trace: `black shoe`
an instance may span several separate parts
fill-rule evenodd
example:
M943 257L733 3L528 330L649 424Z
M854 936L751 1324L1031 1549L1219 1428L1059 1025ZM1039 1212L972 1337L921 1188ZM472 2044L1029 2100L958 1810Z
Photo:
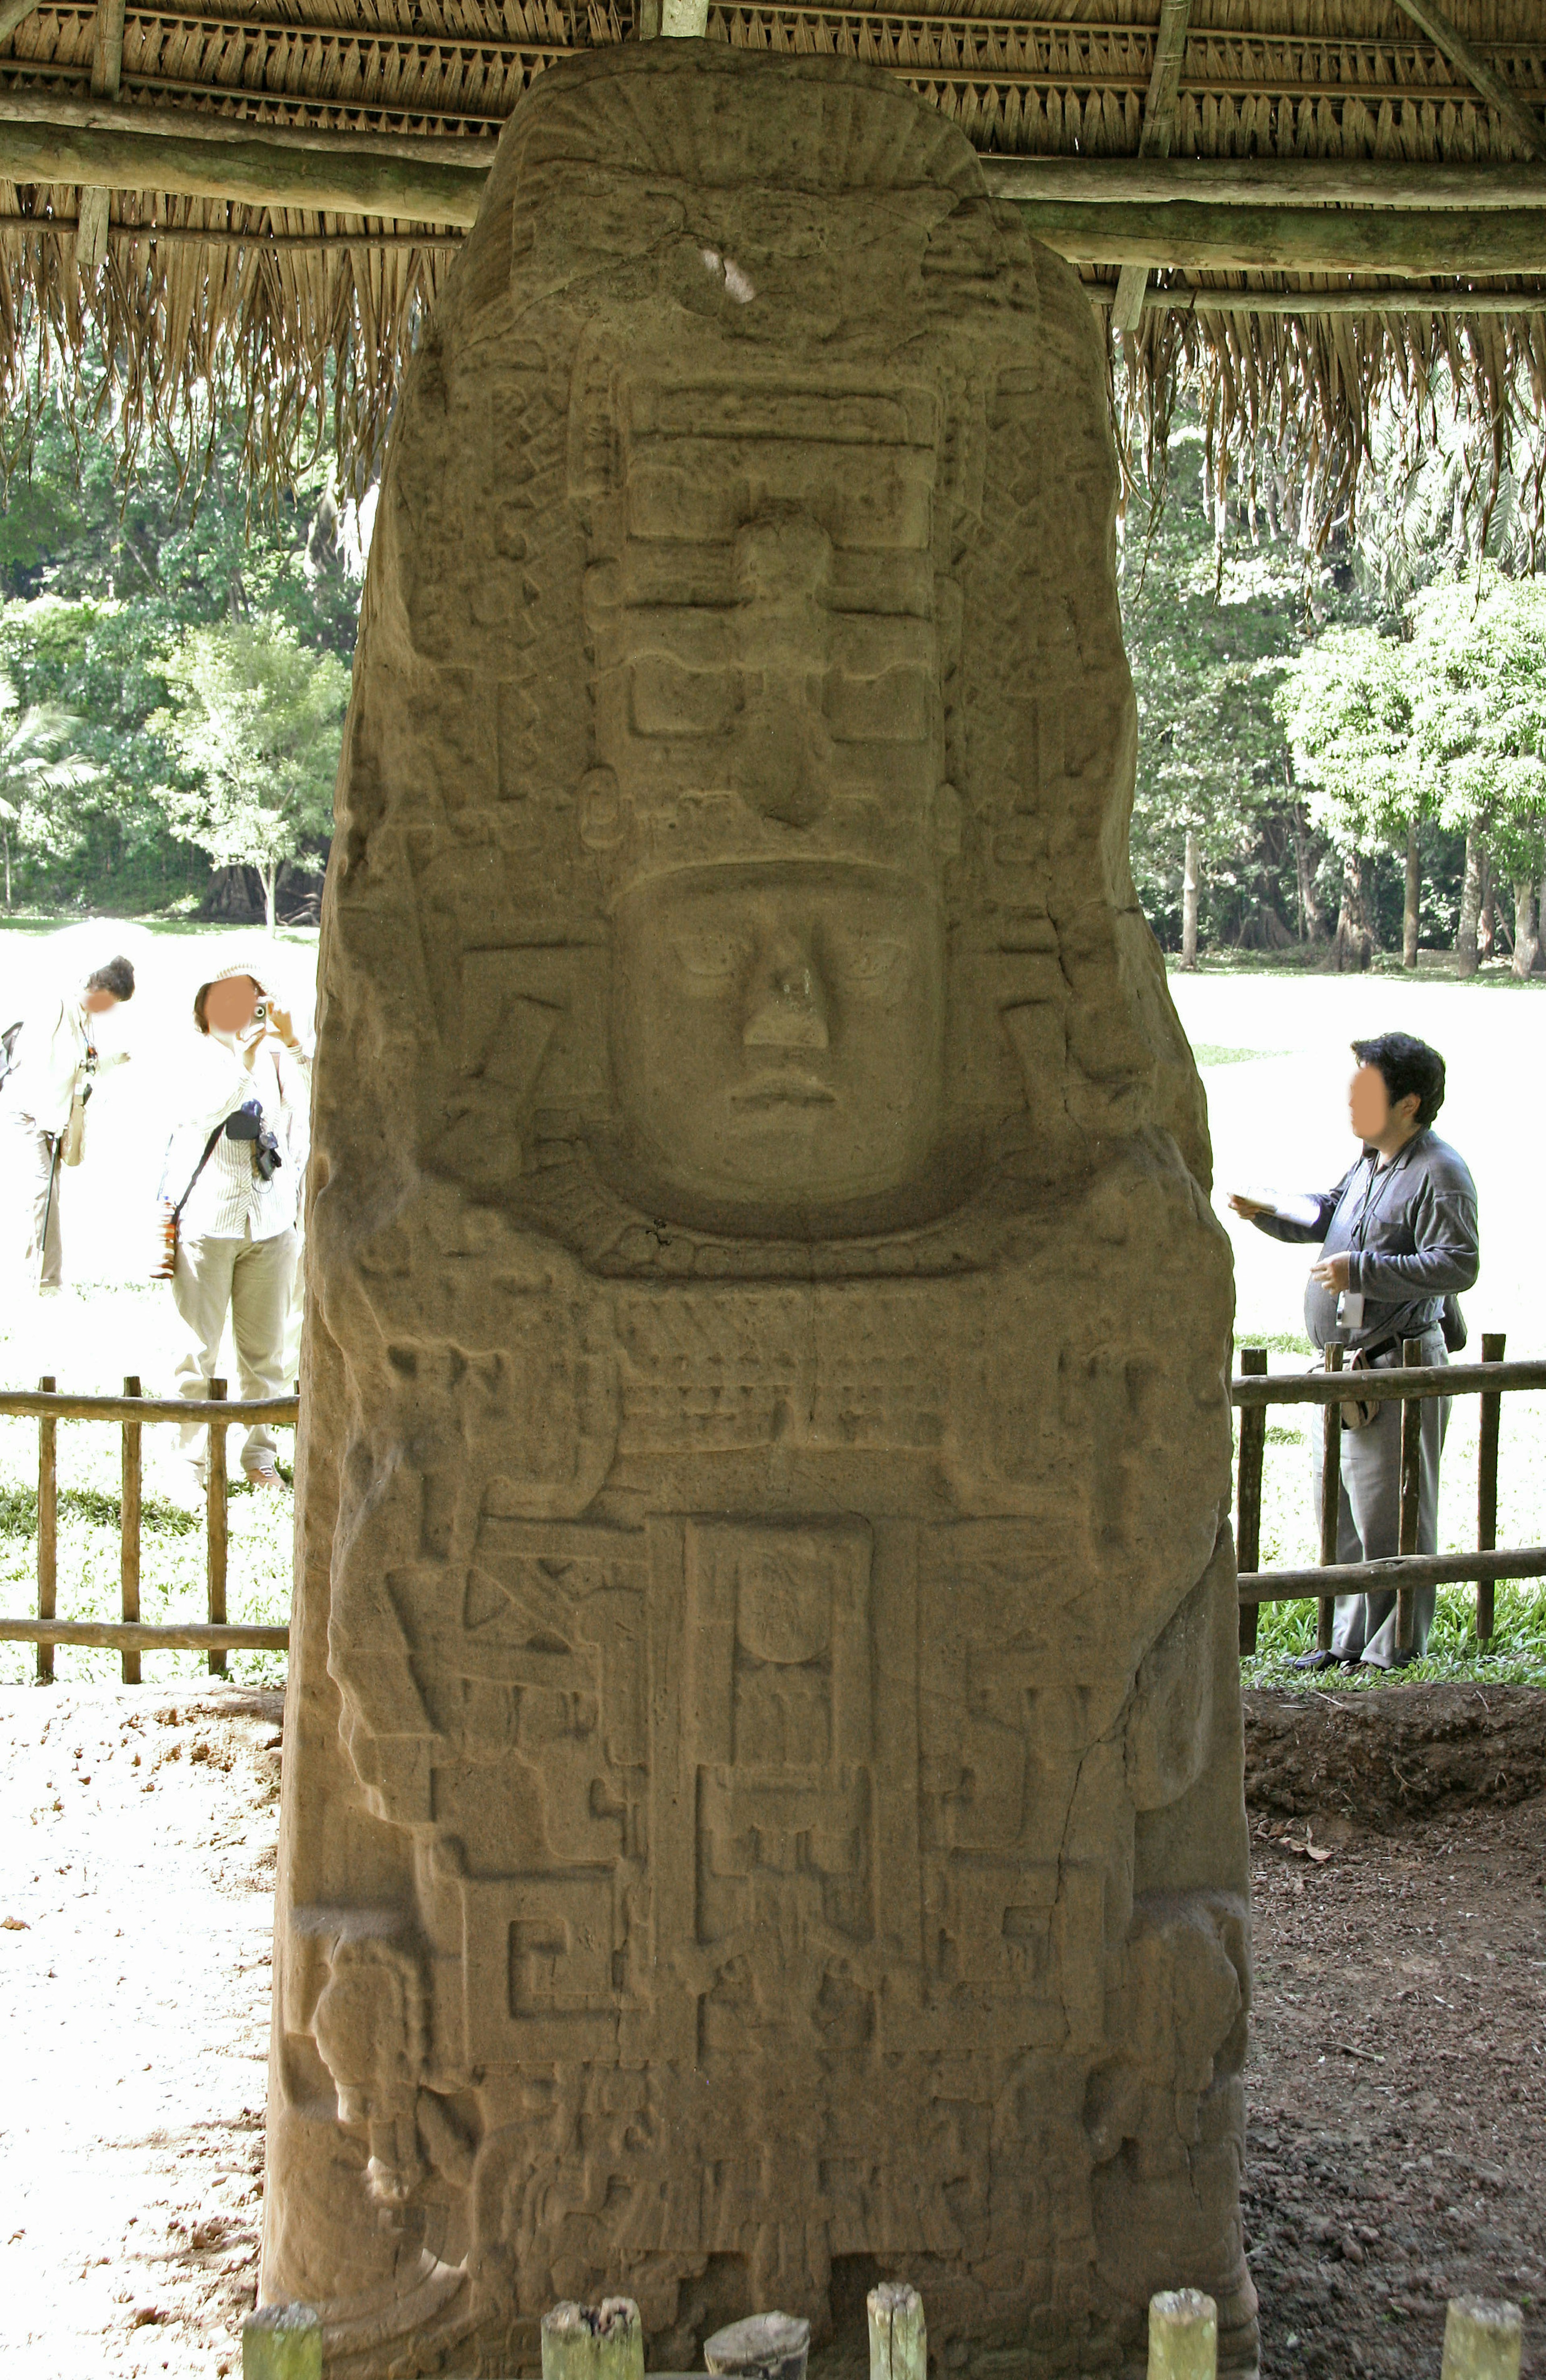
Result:
M1298 1670L1318 1672L1338 1664L1339 1657L1329 1650L1319 1649L1293 1658L1288 1665Z

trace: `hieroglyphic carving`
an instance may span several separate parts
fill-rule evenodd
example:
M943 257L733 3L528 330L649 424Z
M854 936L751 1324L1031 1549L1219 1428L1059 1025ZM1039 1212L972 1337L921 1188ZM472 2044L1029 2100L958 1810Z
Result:
M952 2369L1117 2376L1138 2350L1148 2289L1194 2279L1220 2299L1226 2370L1250 2370L1255 2329L1236 2211L1247 1951L1227 1535L1226 1263L1205 1206L1200 1097L1120 856L1134 725L1111 572L1114 479L1098 359L1078 285L988 200L960 134L861 66L658 42L598 53L545 75L513 118L478 225L419 358L382 487L326 909L296 1746L287 1767L265 2289L321 2303L338 2371L535 2366L537 2317L556 2297L636 2296L659 2363L683 2368L719 2322L778 2302L828 2326L859 2260L918 2280Z

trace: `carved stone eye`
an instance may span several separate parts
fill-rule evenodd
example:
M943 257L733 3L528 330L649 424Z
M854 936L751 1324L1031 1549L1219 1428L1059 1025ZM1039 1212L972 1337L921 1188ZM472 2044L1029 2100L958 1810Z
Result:
M735 936L720 932L700 931L677 936L674 946L683 969L692 977L710 980L727 980L738 975L746 965L749 953L746 944Z
M828 956L835 975L847 981L873 985L885 980L893 970L902 946L895 940L880 936L847 933L833 937Z

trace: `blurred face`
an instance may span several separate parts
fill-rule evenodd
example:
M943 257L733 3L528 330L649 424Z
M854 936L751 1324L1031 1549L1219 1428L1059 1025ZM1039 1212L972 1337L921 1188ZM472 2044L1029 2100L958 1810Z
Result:
M1376 1065L1367 1064L1360 1066L1350 1080L1348 1097L1349 1120L1353 1133L1366 1143L1378 1142L1386 1133L1410 1131L1419 1103L1415 1095L1407 1094L1392 1108L1383 1076Z
M939 903L928 889L891 871L850 865L704 868L646 881L627 894L617 914L613 1043L619 1102L635 1138L658 1176L715 1200L754 1206L815 1207L875 1195L912 1180L928 1160L943 1113L944 936Z
M84 1014L94 1016L103 1015L119 1004L117 996L103 988L86 991L83 996L82 1005Z
M205 993L204 1014L210 1032L239 1033L252 1022L260 988L251 977L241 976L209 986Z

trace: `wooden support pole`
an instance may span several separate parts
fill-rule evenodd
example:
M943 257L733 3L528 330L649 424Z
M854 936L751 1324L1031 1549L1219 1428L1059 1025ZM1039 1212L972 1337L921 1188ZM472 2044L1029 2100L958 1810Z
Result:
M869 2291L866 2298L870 2362L870 2380L927 2380L927 2335L923 2301L917 2291L905 2282L887 2281Z
M207 1434L207 1603L209 1622L215 1627L225 1623L228 1544L228 1514L226 1483L226 1421L211 1418ZM224 1675L227 1664L224 1649L211 1649L206 1659L211 1675ZM219 1378L211 1380L208 1394L212 1404L226 1399L226 1381Z
M703 2350L706 2370L711 2374L732 2375L732 2380L806 2380L810 2332L807 2319L774 2312L753 2316L727 2326L705 2341Z
M1215 2301L1202 2292L1190 2289L1156 2294L1150 2300L1148 2380L1217 2380L1217 2325Z
M1255 1572L1260 1563L1260 1533L1266 1419L1266 1407L1246 1407L1240 1411L1237 1487L1237 1562L1238 1571ZM1242 1604L1239 1610L1238 1648L1242 1658L1256 1653L1259 1607ZM1265 1348L1247 1347L1240 1352L1240 1369L1243 1376L1265 1376L1269 1358Z
M91 91L94 98L116 101L120 93L125 25L125 0L98 0L91 64ZM77 266L82 284L91 287L107 257L110 194L104 188L81 188L79 200L76 242Z
M1458 2298L1448 2302L1441 2380L1519 2380L1522 2358L1522 2315L1519 2308L1509 2302Z
M308 2304L264 2305L245 2319L242 2328L242 2380L321 2380L323 2332L320 2315Z
M1018 201L1063 200L1123 204L1165 204L1182 200L1245 207L1349 204L1425 211L1436 208L1546 208L1546 171L1537 164L1455 164L1363 158L1182 157L1148 154L1096 157L1063 152L1048 156L985 155L979 160L988 194Z
M1546 134L1540 121L1529 115L1505 81L1471 45L1431 0L1397 0L1397 6L1426 33L1444 55L1498 113L1510 132L1528 155L1546 158Z
M1499 1394L1484 1394L1480 1401L1478 1500L1478 1550L1491 1550L1496 1547L1498 1464L1502 1399ZM1476 1629L1479 1643L1487 1643L1493 1633L1495 1612L1495 1587L1491 1578L1478 1580ZM1501 1363L1504 1358L1507 1334L1498 1332L1482 1334L1482 1361Z
M1168 157L1172 140L1191 0L1162 0L1153 66L1140 135L1140 157L1144 159ZM1133 264L1121 269L1113 303L1113 328L1125 332L1137 330L1141 317L1148 277L1147 268Z
M1321 1489L1321 1564L1334 1567L1337 1561L1341 1485L1341 1410L1339 1402L1327 1404L1323 1410L1323 1439ZM1331 1650L1335 1618L1335 1598L1322 1595L1318 1599L1317 1649ZM1324 1364L1327 1373L1339 1373L1343 1366L1343 1346L1334 1342L1324 1349Z
M140 1616L141 1511L142 1488L142 1425L126 1422L122 1427L121 1507L121 1611L124 1623L137 1623ZM140 1653L125 1647L121 1658L121 1681L127 1685L141 1683ZM127 1376L124 1382L125 1398L138 1399L141 1390L139 1376Z
M51 1643L111 1650L221 1649L288 1650L288 1627L251 1623L228 1623L214 1628L205 1623L91 1622L0 1616L0 1642Z
M1274 209L1185 201L1131 205L1017 200L1027 231L1072 261L1101 266L1143 265L1147 269L1355 273L1427 276L1546 273L1546 223L1540 210L1500 211L1344 209L1285 206Z
M38 1612L41 1622L55 1617L57 1579L57 1517L56 1424L51 1419L40 1419L38 1431L37 1552ZM38 1639L35 1671L39 1682L54 1681L54 1642ZM55 1376L43 1376L39 1388L46 1393L56 1390Z
M1420 1512L1422 1415L1420 1402L1409 1399L1402 1407L1399 1527L1398 1552L1405 1557L1417 1554ZM1397 1588L1396 1652L1410 1654L1415 1643L1415 1585L1404 1584ZM1419 1339L1409 1339L1403 1342L1403 1366L1408 1368L1421 1366L1422 1342Z
M24 183L43 182L220 199L244 204L360 214L395 220L469 226L476 219L487 169L481 162L468 168L405 159L361 138L353 152L317 149L276 129L248 128L245 140L213 141L195 130L150 133L121 122L138 111L121 106L108 122L89 130L13 115L7 93L6 115L0 119L0 179Z
M642 2325L637 2305L627 2298L608 2299L596 2307L570 2302L560 2303L541 2319L542 2380L644 2380L644 2350Z

